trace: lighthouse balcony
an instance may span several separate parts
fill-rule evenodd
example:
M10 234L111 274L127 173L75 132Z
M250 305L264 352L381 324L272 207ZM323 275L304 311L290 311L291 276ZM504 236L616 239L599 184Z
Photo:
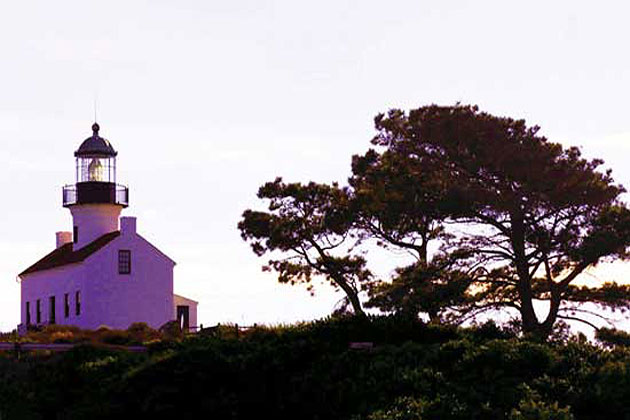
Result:
M129 190L126 186L118 184L106 182L80 182L73 185L67 185L63 187L63 206L68 207L76 205L89 204L114 204L127 207L129 200Z

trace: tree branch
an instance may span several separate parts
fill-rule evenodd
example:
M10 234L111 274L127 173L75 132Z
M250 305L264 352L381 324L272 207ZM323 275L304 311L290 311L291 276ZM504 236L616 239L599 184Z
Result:
M557 318L562 319L571 320L583 323L593 328L597 331L599 330L599 327L590 322L580 318L562 315L557 315Z

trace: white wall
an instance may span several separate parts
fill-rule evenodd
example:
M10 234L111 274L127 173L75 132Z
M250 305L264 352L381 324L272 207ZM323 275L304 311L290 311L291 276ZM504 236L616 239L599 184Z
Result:
M105 234L118 230L119 216L122 210L122 206L111 204L85 204L81 205L70 206L70 210L73 218L73 225L78 227L78 240L75 245L74 249L79 249Z
M174 263L140 236L134 233L119 236L85 261L86 267L86 291L84 300L86 307L86 324L91 328L97 328L101 325L124 329L134 322L145 322L153 328L158 328L172 319L173 295L173 271ZM118 274L118 250L131 250L131 274Z
M56 296L56 324L74 325L84 328L88 327L86 315L84 310L85 292L84 277L83 273L84 269L81 264L71 264L49 270L35 272L27 275L21 282L21 324L26 325L26 302L30 301L31 319L31 324L36 324L36 302L39 298L41 302L42 325L49 323L49 296ZM77 291L81 291L82 306L80 316L75 316L75 296ZM64 314L64 296L68 292L70 303L70 311L68 319Z
M48 323L48 311L49 297L54 295L56 299L56 323L74 325L88 329L95 329L102 325L125 330L132 322L145 322L153 328L158 328L167 322L173 320L173 272L174 262L134 232L122 234L81 263L68 265L27 275L21 282L22 296L21 323L26 324L25 301L31 301L31 323L36 324L36 300L41 299L42 324ZM131 250L131 274L118 274L118 252L121 249ZM75 316L75 294L77 290L81 290L81 316ZM69 293L71 306L69 318L64 317L64 293Z

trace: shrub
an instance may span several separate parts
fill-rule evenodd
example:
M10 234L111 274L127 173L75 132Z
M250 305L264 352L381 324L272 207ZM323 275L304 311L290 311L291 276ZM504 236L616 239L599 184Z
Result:
M50 341L53 343L72 343L74 339L74 335L73 332L69 331L56 331L50 335Z
M621 346L630 346L630 334L624 331L619 330L615 329L604 328L600 328L596 333L595 338L604 345L608 347Z
M115 345L119 345L140 344L131 338L127 331L103 329L99 329L96 338L99 342L106 344Z
M393 407L385 410L379 410L369 415L367 420L422 420L422 411L426 405L425 401L408 397L397 399Z
M183 338L175 329L177 340L148 340L150 352L139 354L113 351L103 346L85 345L60 354L22 353L18 361L14 352L0 353L0 410L10 418L41 418L41 413L55 413L69 419L130 417L143 418L214 418L247 419L265 415L273 419L408 420L501 419L596 420L602 418L630 418L630 350L620 345L610 351L579 340L548 343L535 343L514 337L492 324L468 328L438 327L411 320L400 321L394 317L381 317L367 322L346 318L332 318L315 322L273 327L259 326L236 334L234 325L221 326L203 334L188 335ZM31 333L40 338L79 339L86 336L94 343L129 344L157 333L141 323L122 331L102 328L97 331L70 330L58 327ZM359 351L348 348L351 341L370 341L376 345L371 349Z
M508 420L573 420L574 417L568 407L560 408L557 402L549 402L543 401L537 393L524 384L521 388L524 392L525 396L519 403L518 408L514 408L510 413Z
M165 340L174 341L178 341L182 339L184 335L177 321L169 321L160 327L159 330Z
M130 325L126 331L131 340L141 343L157 340L161 338L161 335L159 331L153 329L143 322L137 322Z

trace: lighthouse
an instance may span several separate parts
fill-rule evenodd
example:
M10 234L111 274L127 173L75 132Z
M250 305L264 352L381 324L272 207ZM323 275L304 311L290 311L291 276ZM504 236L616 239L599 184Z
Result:
M72 325L87 329L95 329L102 326L124 329L137 322L143 322L154 328L158 328L168 322L176 320L184 331L195 331L197 323L197 301L173 294L173 274L175 262L137 232L136 217L121 217L121 211L129 206L129 188L117 183L116 151L110 142L100 135L100 125L93 123L91 136L85 139L75 151L75 183L62 187L62 205L69 210L72 217L72 230L55 232L55 249L30 266L18 275L21 289L21 323L17 329L23 333L30 327L40 327L53 324Z

